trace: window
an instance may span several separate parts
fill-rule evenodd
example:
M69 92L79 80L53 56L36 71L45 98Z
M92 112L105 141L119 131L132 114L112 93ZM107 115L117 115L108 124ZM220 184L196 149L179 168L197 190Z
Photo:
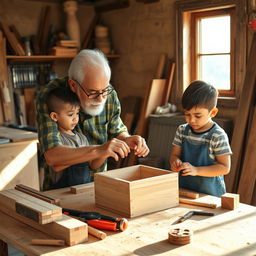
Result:
M192 80L200 79L208 82L214 85L219 91L221 96L235 96L234 79L234 51L233 46L234 36L234 32L231 25L233 20L234 10L233 8L224 10L192 13L191 18L191 37L190 45L192 46L191 53L191 76Z
M176 10L177 23L176 38L176 61L177 65L176 74L176 85L174 91L175 102L179 104L182 94L191 81L198 79L206 80L218 88L220 93L220 98L218 102L218 106L229 107L236 107L238 103L239 97L243 84L246 67L247 45L246 10L244 7L246 4L246 0L237 1L235 0L203 0L183 0L175 2Z

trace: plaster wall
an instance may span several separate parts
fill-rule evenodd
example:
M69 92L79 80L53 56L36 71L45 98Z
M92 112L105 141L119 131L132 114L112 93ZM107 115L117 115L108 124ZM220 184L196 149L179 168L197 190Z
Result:
M119 60L114 61L112 66L113 70L113 83L117 90L121 99L127 96L138 96L144 98L146 90L154 76L157 67L158 59L161 53L166 53L170 59L175 57L175 23L174 0L161 0L158 2L147 4L141 3L134 0L130 0L130 7L103 13L102 18L102 23L110 28L111 37L114 50L121 55Z

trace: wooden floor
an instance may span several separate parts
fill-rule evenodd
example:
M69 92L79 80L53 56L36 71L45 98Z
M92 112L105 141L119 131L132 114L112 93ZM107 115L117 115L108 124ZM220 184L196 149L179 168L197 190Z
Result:
M24 254L18 251L14 248L9 245L8 246L8 256L24 256Z

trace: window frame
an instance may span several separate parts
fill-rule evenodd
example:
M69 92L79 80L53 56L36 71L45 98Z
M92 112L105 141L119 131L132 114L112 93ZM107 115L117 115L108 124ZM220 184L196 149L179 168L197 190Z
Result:
M191 32L190 42L191 48L191 67L190 71L192 80L196 80L199 79L198 74L200 69L199 64L199 57L200 53L198 51L198 44L199 46L198 37L198 23L199 19L203 18L214 17L222 16L228 14L230 17L231 26L230 29L230 54L229 52L230 60L230 90L219 90L220 97L235 97L235 93L234 72L234 46L235 36L234 38L235 30L234 32L235 26L234 27L235 19L235 8L225 8L227 9L222 9L206 11L201 11L192 13L191 16L190 28Z
M190 28L191 14L195 12L219 10L230 8L235 8L235 17L237 17L234 23L234 35L235 39L234 44L234 75L233 80L235 91L235 97L219 97L218 106L231 107L237 107L240 94L243 85L243 81L246 68L247 44L247 23L246 16L247 18L246 9L246 0L222 0L221 2L217 0L207 0L203 1L199 0L183 0L175 2L176 12L176 61L177 65L176 74L176 83L174 91L174 102L179 105L183 92L188 85L192 80L190 69L191 67L191 62L190 53L191 43L189 39L192 33Z

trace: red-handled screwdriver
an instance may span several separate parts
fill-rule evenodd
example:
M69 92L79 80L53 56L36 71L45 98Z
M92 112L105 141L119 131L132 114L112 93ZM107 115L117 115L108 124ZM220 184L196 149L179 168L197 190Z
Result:
M124 218L118 218L109 216L101 215L100 213L96 212L86 212L70 209L63 208L62 211L65 214L81 218L83 220L89 224L87 225L89 225L96 228L101 229L116 231L121 230L119 231L124 231L128 226L128 220Z

